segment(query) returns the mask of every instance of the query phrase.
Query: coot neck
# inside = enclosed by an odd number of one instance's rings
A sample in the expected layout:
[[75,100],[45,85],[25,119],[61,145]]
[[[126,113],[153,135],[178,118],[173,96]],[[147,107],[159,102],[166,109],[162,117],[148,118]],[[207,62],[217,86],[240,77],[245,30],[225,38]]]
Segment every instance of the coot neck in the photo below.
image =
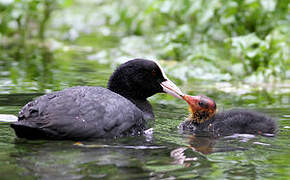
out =
[[[126,94],[118,93],[118,91],[114,91],[114,92],[119,94],[121,95],[132,102],[134,104],[144,113],[144,118],[147,119],[154,119],[154,116],[151,104],[149,102],[147,99],[136,99],[132,98]],[[112,91],[114,90],[109,89]]]
[[137,103],[135,102],[143,102],[147,101],[147,97],[142,94],[141,90],[139,90],[129,87],[131,86],[127,84],[122,82],[116,83],[111,82],[113,81],[109,81],[108,85],[108,89],[124,97],[129,100],[135,104]]
[[131,88],[128,84],[121,80],[120,79],[118,83],[116,83],[112,77],[108,83],[108,89],[124,97],[130,101],[134,104],[143,112],[144,112],[145,119],[154,119],[154,116],[151,104],[147,100],[147,96],[142,93],[142,91],[135,89]]

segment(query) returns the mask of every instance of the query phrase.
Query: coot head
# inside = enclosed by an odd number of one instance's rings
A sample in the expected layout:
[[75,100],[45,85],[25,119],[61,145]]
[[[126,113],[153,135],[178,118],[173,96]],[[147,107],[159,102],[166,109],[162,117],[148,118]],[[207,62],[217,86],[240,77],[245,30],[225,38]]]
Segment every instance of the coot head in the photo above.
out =
[[117,93],[129,99],[138,100],[144,100],[149,97],[155,94],[164,92],[172,95],[178,98],[182,99],[183,94],[179,88],[173,83],[168,79],[160,65],[154,61],[142,59],[135,59],[127,62],[119,66],[114,72],[110,78],[108,84],[108,89]]
[[189,105],[190,116],[189,119],[191,121],[199,124],[204,122],[210,119],[216,112],[216,105],[215,101],[211,99],[206,96],[201,95],[197,96],[193,96],[185,95],[184,94],[183,99],[186,100]]

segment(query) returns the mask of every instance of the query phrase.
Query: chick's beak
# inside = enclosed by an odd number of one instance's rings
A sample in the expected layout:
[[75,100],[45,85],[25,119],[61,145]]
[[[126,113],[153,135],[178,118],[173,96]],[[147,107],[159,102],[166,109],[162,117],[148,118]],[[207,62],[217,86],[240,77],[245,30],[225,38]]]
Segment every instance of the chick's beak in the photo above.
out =
[[183,99],[184,94],[172,81],[168,80],[164,81],[159,84],[162,86],[164,92],[169,94],[177,98],[182,99]]

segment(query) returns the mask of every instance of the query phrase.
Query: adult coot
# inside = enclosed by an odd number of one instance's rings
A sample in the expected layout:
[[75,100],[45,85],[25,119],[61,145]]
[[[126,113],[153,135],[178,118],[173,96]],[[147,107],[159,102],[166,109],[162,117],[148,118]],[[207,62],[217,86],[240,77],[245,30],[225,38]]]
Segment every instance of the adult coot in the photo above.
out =
[[199,133],[205,132],[216,137],[220,136],[224,136],[231,135],[236,133],[241,134],[259,134],[263,135],[272,134],[274,135],[277,131],[277,126],[276,121],[269,117],[260,113],[248,110],[241,109],[229,110],[224,112],[216,113],[216,105],[215,101],[205,96],[191,96],[185,95],[184,98],[190,106],[190,115],[185,121],[180,124],[179,128],[182,130]]
[[116,137],[126,135],[140,135],[146,127],[146,119],[154,117],[151,105],[146,99],[156,93],[160,93],[165,92],[182,99],[183,94],[178,87],[167,78],[162,69],[156,62],[150,60],[140,59],[133,59],[119,66],[114,72],[110,78],[108,84],[108,88],[82,86],[70,88],[60,91],[41,96],[25,105],[19,113],[18,121],[10,125],[15,131],[16,135],[21,138],[34,139],[82,139],[99,138]]

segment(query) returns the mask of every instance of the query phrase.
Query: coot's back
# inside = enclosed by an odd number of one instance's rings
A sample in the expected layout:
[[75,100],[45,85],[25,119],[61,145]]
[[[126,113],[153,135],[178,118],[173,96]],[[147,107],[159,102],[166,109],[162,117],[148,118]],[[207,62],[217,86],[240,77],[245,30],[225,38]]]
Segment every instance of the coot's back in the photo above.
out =
[[100,138],[113,137],[131,134],[135,135],[141,133],[145,128],[146,121],[143,117],[143,112],[127,99],[107,89],[100,87],[95,87],[81,86],[66,89],[62,91],[54,92],[40,97],[24,106],[19,114],[18,122],[11,124],[11,126],[15,131],[17,136],[32,139],[77,139]]

